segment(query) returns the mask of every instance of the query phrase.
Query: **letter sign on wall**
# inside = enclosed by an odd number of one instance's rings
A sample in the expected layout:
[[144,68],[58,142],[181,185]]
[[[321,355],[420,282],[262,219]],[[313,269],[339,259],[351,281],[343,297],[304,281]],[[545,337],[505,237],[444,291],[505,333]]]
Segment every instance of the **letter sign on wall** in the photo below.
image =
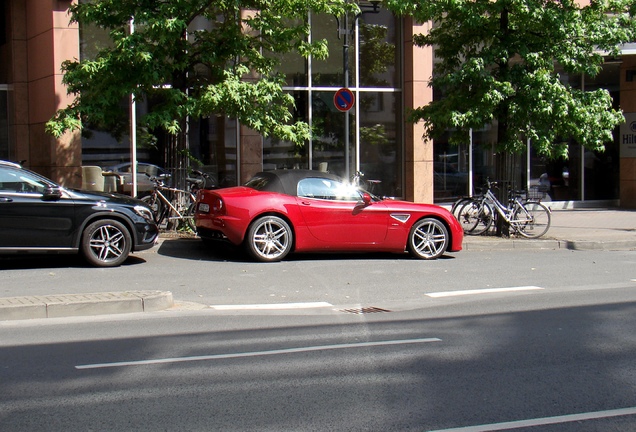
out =
[[636,113],[623,113],[626,120],[626,122],[620,125],[620,157],[627,157],[631,158],[636,157]]

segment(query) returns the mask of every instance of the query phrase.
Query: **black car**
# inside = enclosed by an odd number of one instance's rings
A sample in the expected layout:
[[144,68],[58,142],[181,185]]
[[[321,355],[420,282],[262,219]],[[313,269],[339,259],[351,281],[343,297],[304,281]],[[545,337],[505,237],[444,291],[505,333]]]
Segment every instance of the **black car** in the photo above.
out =
[[124,262],[130,253],[151,248],[157,242],[158,230],[150,208],[140,200],[117,194],[66,189],[40,175],[25,169],[15,163],[0,161],[0,254],[30,253],[81,253],[91,265],[102,267],[117,266]]

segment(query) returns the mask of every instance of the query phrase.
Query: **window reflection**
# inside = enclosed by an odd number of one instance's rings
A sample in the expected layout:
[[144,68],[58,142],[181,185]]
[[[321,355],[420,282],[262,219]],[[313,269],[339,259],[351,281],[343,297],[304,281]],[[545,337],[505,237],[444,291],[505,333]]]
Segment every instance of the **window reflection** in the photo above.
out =
[[[365,180],[373,180],[375,194],[402,197],[402,130],[399,121],[402,103],[398,77],[399,73],[399,22],[386,10],[378,14],[363,14],[359,20],[359,36],[360,58],[356,62],[356,44],[353,38],[349,40],[348,56],[350,88],[356,96],[356,104],[348,113],[342,112],[334,106],[334,94],[344,85],[343,36],[338,37],[338,21],[334,16],[322,15],[312,16],[312,40],[327,39],[331,56],[326,60],[311,59],[306,62],[299,57],[287,56],[284,60],[295,63],[285,65],[287,81],[296,101],[295,118],[307,120],[312,129],[312,140],[303,146],[298,146],[272,138],[265,138],[263,153],[264,169],[279,169],[308,168],[325,171],[344,177],[348,171],[351,176],[358,170],[363,171]],[[312,80],[302,89],[301,79],[291,78],[305,69]],[[349,135],[345,135],[348,115]],[[357,88],[358,76],[361,87]]]
[[386,10],[381,10],[380,14],[363,14],[359,20],[360,58],[360,86],[367,87],[399,87],[396,63],[398,42],[396,32],[395,18]]
[[[311,65],[312,86],[319,86],[340,87],[344,85],[343,61],[343,46],[345,42],[344,36],[339,37],[338,32],[339,21],[333,15],[327,15],[321,14],[312,16],[311,24],[312,22],[311,34],[312,40],[327,40],[329,51],[329,57],[324,60],[313,59]],[[354,75],[351,68],[355,67],[355,47],[351,43],[348,50],[349,76],[349,86],[355,86]]]

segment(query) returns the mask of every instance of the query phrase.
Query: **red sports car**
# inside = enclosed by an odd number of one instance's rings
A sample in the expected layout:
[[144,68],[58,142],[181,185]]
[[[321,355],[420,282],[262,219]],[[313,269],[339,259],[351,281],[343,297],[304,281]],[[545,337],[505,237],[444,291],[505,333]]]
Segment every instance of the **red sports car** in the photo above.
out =
[[434,205],[379,198],[328,173],[310,170],[277,170],[258,173],[243,186],[199,191],[196,204],[195,222],[198,234],[204,242],[212,244],[218,241],[227,241],[236,246],[243,246],[254,259],[267,262],[280,261],[290,252],[363,251],[376,251],[400,253],[409,252],[419,259],[435,259],[447,252],[461,251],[464,232],[455,217],[444,208]]

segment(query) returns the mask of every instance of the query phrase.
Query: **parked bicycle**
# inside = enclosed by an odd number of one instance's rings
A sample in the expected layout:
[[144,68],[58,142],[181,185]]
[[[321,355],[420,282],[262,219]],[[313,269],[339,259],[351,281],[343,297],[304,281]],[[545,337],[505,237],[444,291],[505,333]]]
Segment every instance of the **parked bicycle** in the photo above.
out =
[[149,176],[154,185],[153,190],[150,195],[143,197],[142,200],[149,204],[153,212],[157,225],[161,228],[169,230],[186,228],[192,231],[196,230],[194,219],[194,210],[197,190],[204,188],[214,188],[216,185],[209,175],[200,171],[194,170],[192,173],[197,177],[191,177],[185,178],[189,189],[183,190],[166,185],[166,181],[169,175],[153,176]]
[[508,206],[503,205],[491,190],[497,186],[497,182],[487,181],[484,194],[480,197],[474,198],[462,205],[457,213],[457,217],[466,234],[478,235],[488,231],[492,225],[496,217],[501,217],[510,228],[512,232],[527,238],[538,238],[542,236],[548,231],[551,221],[551,211],[539,201],[529,200],[520,192],[510,192],[508,200]]
[[480,199],[483,197],[483,193],[480,187],[475,189],[479,192],[473,196],[463,196],[454,201],[450,210],[453,215],[459,220],[459,213],[462,208],[467,204]]

